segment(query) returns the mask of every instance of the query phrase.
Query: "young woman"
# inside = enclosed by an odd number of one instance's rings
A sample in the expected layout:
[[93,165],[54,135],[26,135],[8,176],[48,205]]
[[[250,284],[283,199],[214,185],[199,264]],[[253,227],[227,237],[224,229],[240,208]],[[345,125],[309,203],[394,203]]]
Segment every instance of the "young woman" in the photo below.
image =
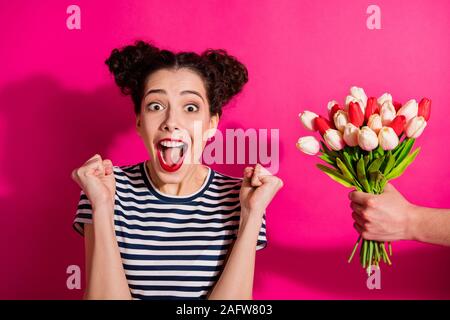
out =
[[[201,164],[199,155],[205,146],[207,136],[216,129],[224,106],[232,97],[239,93],[248,79],[246,67],[223,50],[208,50],[199,55],[192,52],[175,53],[159,49],[140,40],[133,45],[113,50],[106,62],[122,92],[131,95],[136,117],[136,128],[148,151],[150,159],[134,165],[118,167],[97,154],[79,168],[73,170],[72,177],[82,189],[73,227],[85,237],[87,284],[84,298],[89,299],[251,299],[254,273],[255,251],[266,246],[265,222],[265,209],[282,185],[282,181],[259,166],[245,168],[242,178],[229,177]],[[194,134],[201,127],[202,135]]]

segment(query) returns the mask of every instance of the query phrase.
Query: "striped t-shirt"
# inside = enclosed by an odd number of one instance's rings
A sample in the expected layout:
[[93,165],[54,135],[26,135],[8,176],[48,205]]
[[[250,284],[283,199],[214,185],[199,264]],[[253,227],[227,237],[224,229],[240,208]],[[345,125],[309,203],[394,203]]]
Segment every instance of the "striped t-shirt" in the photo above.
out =
[[[242,183],[242,179],[227,176],[209,168],[208,175],[200,189],[193,194],[186,196],[169,196],[160,192],[151,181],[144,161],[134,165],[114,167],[116,186],[114,214],[115,232],[129,288],[134,299],[204,299],[217,281],[224,266],[224,260],[232,243],[236,238],[239,225],[240,213],[239,191]],[[92,208],[86,196],[82,190],[73,226],[82,236],[84,223],[92,223]],[[265,217],[265,213],[257,243],[257,250],[264,248],[267,243]]]

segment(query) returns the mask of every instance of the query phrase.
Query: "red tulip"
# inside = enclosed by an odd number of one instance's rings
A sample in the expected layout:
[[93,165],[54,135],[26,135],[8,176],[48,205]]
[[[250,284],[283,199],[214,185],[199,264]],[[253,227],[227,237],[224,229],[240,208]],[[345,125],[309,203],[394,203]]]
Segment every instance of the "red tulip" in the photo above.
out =
[[342,110],[344,109],[338,104],[335,104],[330,110],[329,115],[329,119],[334,119],[334,115],[337,111]]
[[362,126],[364,122],[364,115],[358,103],[356,102],[351,102],[350,101],[348,110],[349,122],[358,127]]
[[334,123],[334,121],[330,120],[325,118],[325,119],[330,127],[333,129],[336,129],[336,127]]
[[397,112],[402,106],[402,104],[401,103],[397,101],[393,101],[393,105],[396,111]]
[[324,135],[327,130],[331,128],[330,122],[326,119],[321,116],[318,116],[318,117],[314,119],[314,123],[315,127],[319,131],[321,135]]
[[398,136],[402,133],[406,124],[406,117],[403,115],[399,115],[395,117],[389,125],[395,132],[397,135]]
[[365,123],[368,123],[368,121],[371,115],[377,113],[379,113],[380,109],[379,104],[378,106],[377,98],[373,97],[369,97],[367,100],[367,103],[365,111],[364,120],[365,118]]
[[427,98],[423,98],[419,103],[418,108],[418,116],[422,116],[425,120],[426,121],[428,121],[430,117],[431,107],[431,100]]

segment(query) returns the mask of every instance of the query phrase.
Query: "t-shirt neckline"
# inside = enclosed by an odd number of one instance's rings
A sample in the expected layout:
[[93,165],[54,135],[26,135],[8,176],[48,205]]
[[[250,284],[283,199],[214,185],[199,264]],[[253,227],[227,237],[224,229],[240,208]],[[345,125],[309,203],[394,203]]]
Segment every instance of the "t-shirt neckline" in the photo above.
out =
[[200,196],[208,189],[214,177],[214,170],[208,167],[208,174],[205,180],[200,188],[195,192],[188,195],[179,196],[169,195],[165,194],[158,190],[151,180],[146,165],[146,161],[142,161],[140,165],[140,169],[145,183],[149,189],[152,194],[159,199],[168,202],[178,203],[191,201]]

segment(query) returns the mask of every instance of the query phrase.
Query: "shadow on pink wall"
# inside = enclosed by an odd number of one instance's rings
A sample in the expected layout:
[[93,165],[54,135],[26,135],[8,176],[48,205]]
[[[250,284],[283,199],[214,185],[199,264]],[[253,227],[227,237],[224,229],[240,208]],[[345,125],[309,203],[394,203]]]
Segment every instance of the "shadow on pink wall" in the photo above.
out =
[[0,89],[0,102],[2,106],[0,116],[5,126],[1,158],[3,170],[0,176],[3,192],[0,198],[0,206],[3,212],[2,226],[3,262],[0,267],[1,281],[0,298],[4,299],[53,298],[57,299],[76,298],[81,296],[80,290],[68,290],[66,286],[66,268],[75,263],[83,268],[83,239],[73,231],[71,224],[78,200],[80,188],[70,178],[70,172],[95,153],[104,154],[114,137],[132,126],[134,117],[131,106],[124,103],[125,99],[121,99],[117,88],[112,85],[98,89],[92,92],[78,92],[62,87],[55,78],[40,74],[16,83],[12,83]]

